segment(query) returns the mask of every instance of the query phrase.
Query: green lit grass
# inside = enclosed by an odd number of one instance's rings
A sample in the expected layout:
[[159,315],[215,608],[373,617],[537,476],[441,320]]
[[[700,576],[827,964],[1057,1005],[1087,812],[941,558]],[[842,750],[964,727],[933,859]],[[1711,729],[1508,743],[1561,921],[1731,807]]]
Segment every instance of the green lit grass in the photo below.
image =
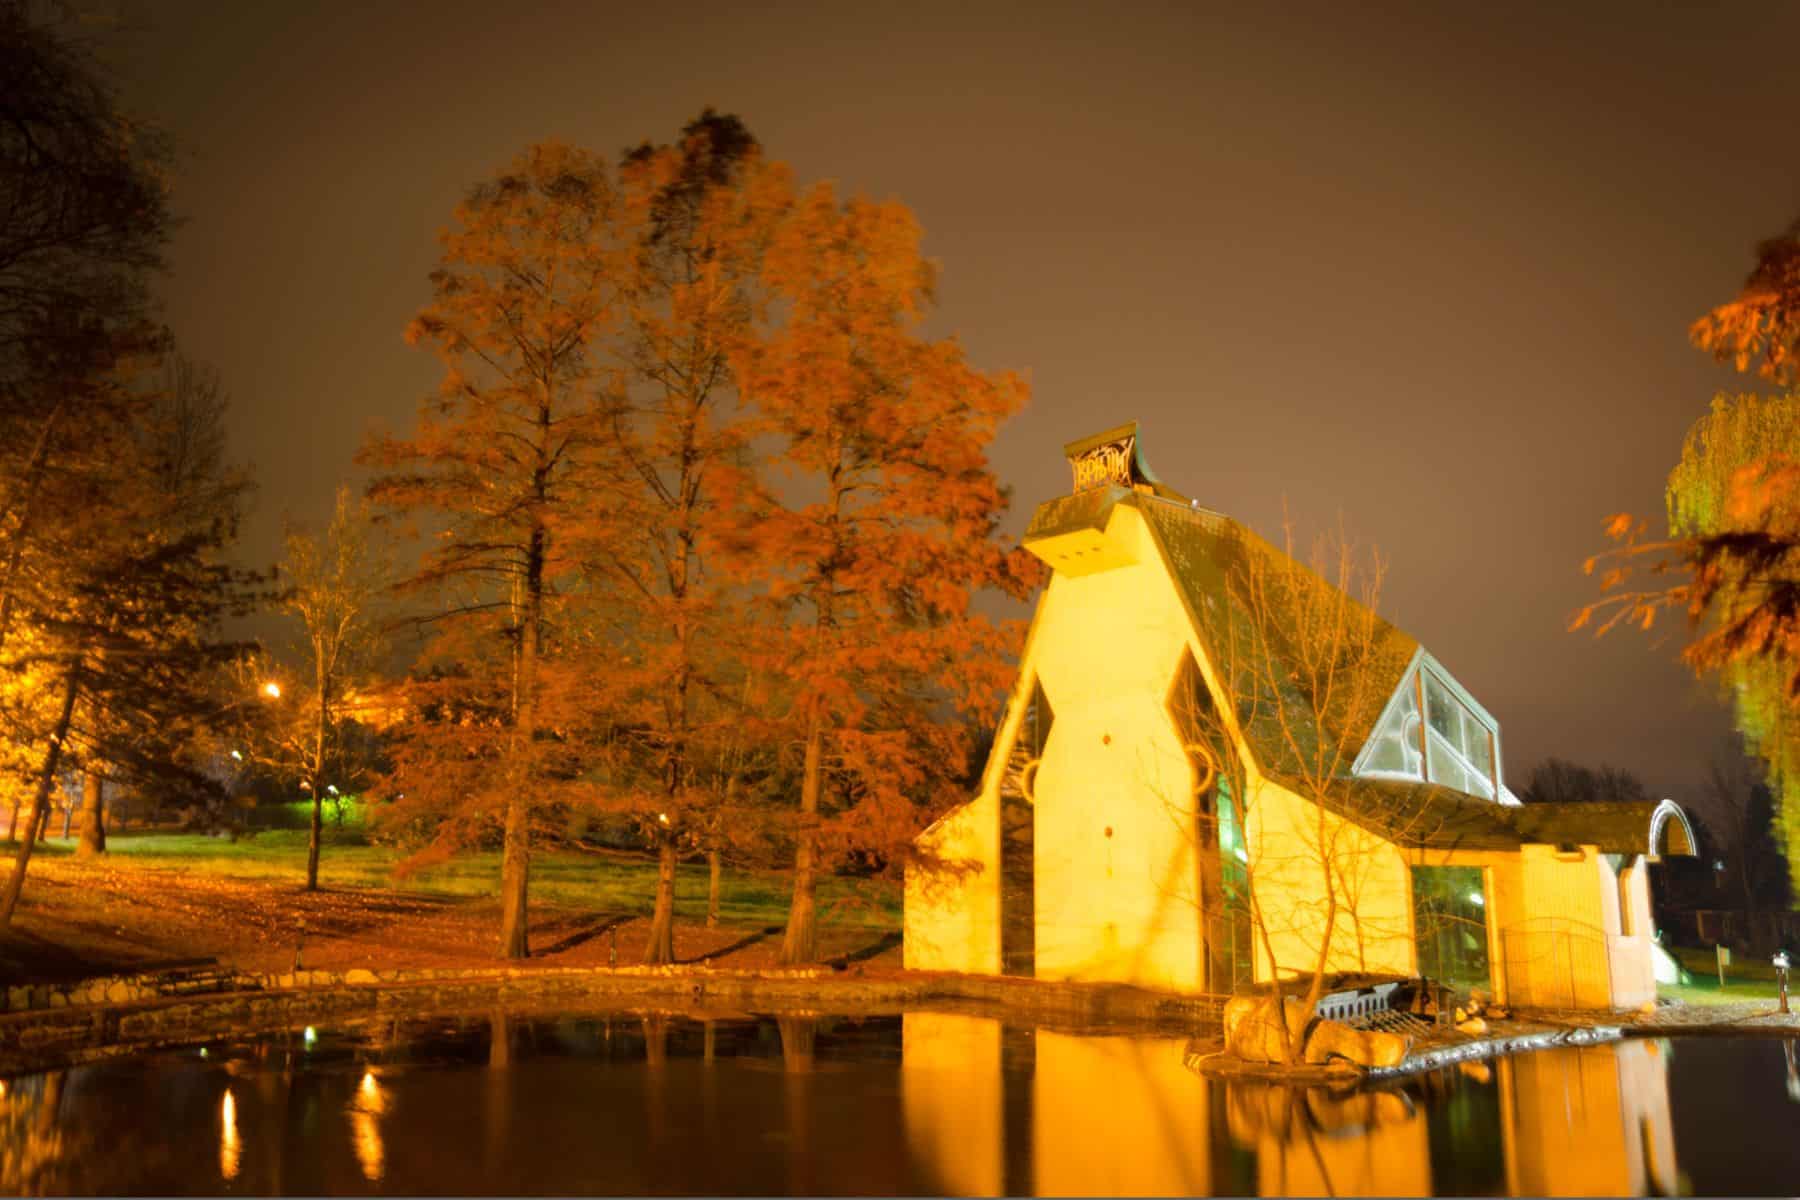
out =
[[1715,976],[1706,981],[1697,976],[1688,984],[1658,984],[1658,996],[1679,999],[1685,1004],[1698,1005],[1727,1005],[1755,1001],[1774,1005],[1778,998],[1776,985],[1772,982],[1733,980],[1728,973],[1726,986],[1721,989]]
[[[190,833],[109,833],[107,866],[120,871],[196,873],[300,886],[304,882],[308,835],[306,829],[271,829],[237,840]],[[498,895],[500,855],[497,850],[463,855],[396,880],[392,870],[403,855],[391,847],[369,843],[353,823],[338,828],[327,818],[319,879],[324,887],[384,888],[406,894],[456,899],[491,897]],[[611,913],[649,914],[654,896],[657,866],[652,858],[624,853],[555,851],[535,853],[530,871],[533,901]],[[896,932],[900,924],[900,889],[888,881],[829,877],[820,881],[821,925]],[[790,899],[790,878],[782,873],[727,869],[722,870],[720,918],[727,923],[764,926],[785,923]],[[710,878],[704,862],[681,863],[676,880],[676,915],[681,919],[703,920]],[[74,841],[51,837],[40,843],[38,853],[56,856],[72,853]]]
[[[1774,966],[1760,955],[1752,960],[1738,955],[1725,969],[1725,984],[1720,985],[1715,951],[1709,948],[1673,947],[1670,952],[1691,977],[1686,984],[1658,984],[1658,995],[1680,999],[1684,1003],[1699,1005],[1721,1005],[1757,1001],[1775,1003],[1779,997]],[[1790,996],[1793,987],[1800,979],[1790,976]]]

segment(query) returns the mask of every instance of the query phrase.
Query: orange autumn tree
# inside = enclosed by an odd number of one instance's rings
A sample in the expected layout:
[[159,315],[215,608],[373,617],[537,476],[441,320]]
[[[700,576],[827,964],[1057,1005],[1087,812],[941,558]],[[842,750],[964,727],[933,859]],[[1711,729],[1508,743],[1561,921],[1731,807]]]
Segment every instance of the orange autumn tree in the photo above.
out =
[[559,731],[569,706],[568,655],[553,618],[574,573],[568,550],[571,526],[588,519],[580,466],[607,432],[609,373],[595,345],[618,325],[633,239],[607,166],[593,155],[558,143],[543,143],[471,191],[456,211],[456,227],[442,233],[443,257],[432,277],[433,299],[407,329],[409,343],[431,345],[446,368],[438,391],[423,402],[411,437],[374,437],[360,457],[379,471],[370,496],[393,514],[411,518],[431,537],[421,563],[402,587],[423,601],[430,638],[424,668],[409,682],[391,786],[399,794],[386,819],[394,825],[428,824],[436,834],[421,862],[499,833],[503,837],[500,953],[509,958],[528,954],[527,907],[533,813],[570,789],[579,774]]
[[674,886],[679,856],[700,839],[718,841],[731,762],[744,728],[744,671],[736,644],[745,626],[744,588],[717,564],[720,530],[736,526],[753,464],[749,425],[729,358],[748,334],[762,246],[791,196],[785,169],[765,162],[755,139],[736,117],[707,110],[685,127],[677,146],[644,145],[626,154],[619,173],[622,193],[642,219],[634,229],[628,302],[613,350],[617,370],[604,435],[582,476],[590,516],[577,537],[577,553],[591,593],[585,624],[595,662],[589,678],[628,761],[600,802],[631,814],[657,851],[659,868],[645,963],[673,962]]
[[994,623],[970,609],[976,592],[992,586],[1021,599],[1037,581],[1032,562],[996,534],[1007,501],[985,454],[998,425],[1024,405],[1027,387],[1012,374],[985,374],[969,366],[956,340],[927,340],[920,331],[932,301],[933,268],[919,253],[920,228],[897,202],[840,201],[826,185],[805,193],[776,233],[763,259],[763,284],[776,321],[739,355],[739,368],[783,480],[763,493],[741,541],[777,612],[760,657],[792,680],[792,701],[783,714],[789,738],[800,748],[800,791],[795,818],[795,877],[781,960],[796,964],[816,958],[816,889],[820,871],[856,851],[896,863],[924,818],[960,799],[958,780],[968,759],[968,723],[947,716],[991,708],[1019,637],[1018,623]]

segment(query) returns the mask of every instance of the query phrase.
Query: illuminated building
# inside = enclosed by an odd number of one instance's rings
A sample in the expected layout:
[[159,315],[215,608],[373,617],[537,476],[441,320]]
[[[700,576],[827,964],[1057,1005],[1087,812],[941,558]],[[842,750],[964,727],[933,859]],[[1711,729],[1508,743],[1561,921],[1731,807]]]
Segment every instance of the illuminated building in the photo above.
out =
[[[1329,971],[1431,975],[1515,1004],[1589,1008],[1634,1007],[1655,996],[1646,861],[1693,852],[1693,832],[1673,802],[1520,805],[1505,786],[1500,725],[1436,658],[1409,637],[1242,526],[1177,494],[1147,470],[1134,423],[1067,446],[1075,490],[1038,507],[1023,545],[1051,567],[978,796],[922,833],[906,891],[905,954],[908,967],[1222,992],[1324,963]],[[1337,676],[1318,668],[1324,652],[1336,654]]]

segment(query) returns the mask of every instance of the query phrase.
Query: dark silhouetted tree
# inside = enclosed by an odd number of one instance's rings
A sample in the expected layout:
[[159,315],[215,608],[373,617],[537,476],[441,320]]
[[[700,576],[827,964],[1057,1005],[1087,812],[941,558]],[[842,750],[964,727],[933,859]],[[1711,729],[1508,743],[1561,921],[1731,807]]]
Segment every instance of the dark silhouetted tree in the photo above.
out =
[[1627,770],[1607,765],[1591,767],[1552,757],[1533,766],[1526,774],[1525,782],[1518,792],[1520,799],[1528,803],[1572,803],[1618,801],[1644,801],[1651,798],[1641,781]]

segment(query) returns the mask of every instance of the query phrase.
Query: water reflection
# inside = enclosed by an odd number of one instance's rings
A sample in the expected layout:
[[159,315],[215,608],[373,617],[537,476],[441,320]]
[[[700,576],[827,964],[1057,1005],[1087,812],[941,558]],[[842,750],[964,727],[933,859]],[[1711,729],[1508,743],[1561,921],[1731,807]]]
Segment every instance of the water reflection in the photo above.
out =
[[[972,1195],[1015,1194],[1026,1171],[1036,1194],[1333,1195],[1672,1195],[1680,1182],[1675,1166],[1664,1045],[1652,1040],[1588,1047],[1474,1064],[1378,1090],[1344,1093],[1205,1079],[1183,1067],[1180,1040],[1037,1032],[1029,1104],[1009,1091],[1001,1025],[978,1017],[920,1012],[904,1017],[903,1107],[912,1153],[935,1167],[941,1190]],[[1031,1155],[1023,1170],[1011,1161],[1023,1124]]]
[[[1797,1067],[1792,1043],[1709,1040],[1625,1042],[1470,1064],[1381,1090],[1341,1093],[1204,1079],[1184,1063],[1184,1039],[1090,1034],[1012,1026],[965,1014],[922,1012],[893,1017],[607,1014],[529,1019],[500,1013],[319,1032],[309,1047],[301,1036],[122,1060],[7,1080],[0,1094],[0,1190],[9,1193],[820,1194],[1560,1195],[1790,1192],[1800,1150],[1770,1126],[1793,1111],[1772,1097],[1792,1087]],[[1767,1140],[1760,1157],[1734,1151],[1761,1130]]]
[[225,1181],[233,1181],[237,1176],[241,1165],[242,1145],[237,1123],[236,1105],[232,1091],[227,1087],[221,1099],[219,1159],[220,1174]]
[[372,1182],[381,1180],[384,1172],[385,1152],[382,1137],[380,1119],[387,1110],[387,1097],[373,1071],[365,1071],[350,1110],[354,1148],[365,1179]]

